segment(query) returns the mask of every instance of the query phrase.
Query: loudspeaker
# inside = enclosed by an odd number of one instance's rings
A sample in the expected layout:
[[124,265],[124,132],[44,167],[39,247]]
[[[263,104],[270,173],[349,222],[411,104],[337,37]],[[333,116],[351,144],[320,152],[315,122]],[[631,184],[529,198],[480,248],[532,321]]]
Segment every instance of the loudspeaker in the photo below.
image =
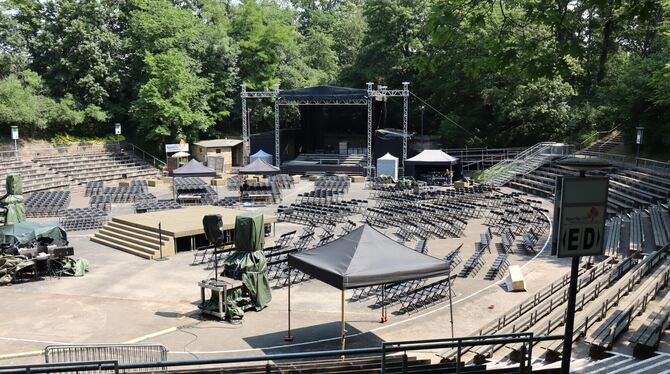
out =
[[222,217],[219,213],[214,215],[207,215],[203,217],[203,227],[205,235],[208,241],[213,244],[218,245],[224,243],[224,237]]

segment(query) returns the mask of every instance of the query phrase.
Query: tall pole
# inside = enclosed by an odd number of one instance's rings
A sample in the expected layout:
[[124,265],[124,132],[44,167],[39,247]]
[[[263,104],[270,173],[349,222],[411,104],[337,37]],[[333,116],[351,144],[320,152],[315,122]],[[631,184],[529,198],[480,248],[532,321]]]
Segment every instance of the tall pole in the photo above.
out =
[[423,104],[420,108],[421,112],[421,136],[425,135],[424,134],[424,117],[425,107]]
[[290,342],[293,341],[293,337],[291,333],[291,268],[289,265],[288,270],[288,332],[286,336],[284,337],[284,341]]
[[452,285],[451,270],[452,264],[450,261],[449,265],[448,280],[448,285],[449,285],[448,289],[449,295],[448,293],[449,303],[450,317],[451,333],[451,337],[454,338],[454,321],[453,314],[452,293]]
[[373,88],[373,82],[367,82],[368,105],[367,108],[367,160],[367,175],[372,178],[372,115]]
[[[561,370],[561,374],[569,374],[570,372],[571,353],[572,349],[575,311],[576,304],[577,284],[578,273],[580,260],[580,256],[572,257],[570,282],[568,292],[568,301],[566,317],[563,348]],[[580,170],[580,178],[586,178],[586,170]]]
[[281,151],[280,146],[280,125],[279,108],[280,108],[278,98],[275,101],[275,166],[281,167],[280,156]]
[[246,85],[241,83],[241,91],[242,117],[242,126],[243,148],[243,165],[248,164],[249,160],[250,150],[249,133],[248,129],[247,112],[247,107],[246,100],[247,96]]
[[342,289],[341,294],[341,319],[342,323],[341,328],[341,349],[344,350],[346,345],[346,331],[345,310],[345,291],[346,290]]
[[408,126],[408,105],[409,91],[408,87],[410,82],[402,82],[403,88],[403,93],[402,91],[403,99],[403,146],[402,163],[403,177],[405,174],[405,162],[407,158]]

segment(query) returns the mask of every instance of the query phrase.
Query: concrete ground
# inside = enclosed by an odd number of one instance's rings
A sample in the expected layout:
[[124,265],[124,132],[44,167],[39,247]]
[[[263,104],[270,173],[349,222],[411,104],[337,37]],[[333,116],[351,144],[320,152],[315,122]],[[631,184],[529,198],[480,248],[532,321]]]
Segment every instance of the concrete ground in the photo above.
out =
[[[183,252],[164,261],[149,261],[89,241],[92,232],[70,232],[69,236],[77,257],[84,257],[91,263],[90,273],[80,278],[44,279],[40,281],[22,283],[0,288],[0,365],[44,362],[40,352],[47,344],[150,342],[163,344],[170,350],[169,359],[300,351],[339,347],[341,306],[340,291],[316,280],[295,285],[291,292],[292,303],[291,320],[295,340],[290,344],[283,341],[287,326],[287,289],[273,289],[273,301],[264,311],[247,313],[241,323],[222,322],[201,316],[196,308],[201,294],[196,282],[214,275],[205,265],[191,265],[193,253]],[[570,270],[568,261],[553,258],[547,249],[535,256],[516,254],[511,256],[511,263],[522,265],[529,292],[511,293],[502,288],[500,281],[487,281],[482,278],[496,255],[494,248],[486,257],[486,265],[475,278],[458,278],[453,285],[456,295],[453,301],[454,335],[459,336],[467,335]],[[409,314],[395,315],[399,306],[389,309],[389,322],[379,324],[380,310],[370,308],[371,300],[361,302],[351,301],[346,304],[348,347],[376,346],[382,341],[450,337],[450,313],[448,302],[442,302]],[[474,243],[486,229],[481,219],[471,219],[461,238],[428,241],[429,254],[441,258],[463,242],[463,261],[474,251]],[[294,201],[298,193],[313,190],[313,183],[303,180],[293,189],[285,191],[283,205],[287,205]],[[369,194],[362,183],[353,184],[346,198],[366,199]],[[70,207],[85,207],[89,198],[83,197],[83,190],[75,190]],[[169,186],[150,187],[150,192],[162,199],[170,196]],[[128,214],[133,208],[128,204],[113,204],[112,215]],[[275,236],[301,226],[289,223],[277,223]],[[266,213],[275,213],[277,205],[254,209]],[[219,187],[220,197],[234,194]],[[545,200],[542,205],[551,210],[552,204]],[[265,244],[271,246],[273,236]]]

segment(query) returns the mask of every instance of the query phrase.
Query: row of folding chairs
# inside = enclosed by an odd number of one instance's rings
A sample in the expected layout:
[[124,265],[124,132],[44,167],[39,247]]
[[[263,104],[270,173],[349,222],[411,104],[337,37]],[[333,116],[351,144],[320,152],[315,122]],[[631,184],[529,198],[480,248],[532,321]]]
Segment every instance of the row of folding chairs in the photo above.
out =
[[448,278],[425,285],[403,295],[399,299],[401,307],[398,313],[401,314],[405,313],[410,314],[410,312],[418,309],[427,307],[432,304],[440,301],[449,296],[450,292],[452,297],[454,294]]
[[294,187],[295,183],[292,177],[286,174],[279,174],[274,176],[270,176],[269,178],[271,182],[276,184],[279,188],[284,189],[290,189]]
[[108,219],[107,214],[103,211],[93,208],[77,208],[75,209],[69,209],[65,211],[59,221],[62,228],[66,231],[75,231],[90,230],[102,228]]
[[104,187],[104,182],[102,181],[90,181],[86,183],[85,190],[85,196],[88,197],[92,195],[95,195],[100,193]]
[[462,261],[460,254],[463,244],[460,244],[457,248],[453,250],[448,254],[444,257],[444,261],[450,263],[450,267],[452,271],[455,267],[459,265]]
[[457,276],[465,278],[469,276],[475,276],[485,263],[484,256],[484,250],[475,250],[475,253],[468,258],[465,263],[461,271]]
[[134,208],[136,213],[141,213],[158,211],[174,209],[179,209],[183,206],[177,202],[171,199],[162,200],[154,199],[152,200],[142,200],[134,202]]
[[35,217],[56,217],[62,214],[69,205],[71,200],[71,196],[69,191],[38,191],[32,193],[26,198],[24,203],[26,210],[26,216],[30,218]]
[[492,264],[484,278],[486,280],[494,280],[503,276],[507,270],[509,266],[508,258],[508,254],[504,253],[505,254],[499,254]]
[[98,209],[108,213],[111,211],[112,199],[110,195],[92,195],[89,199],[89,207]]

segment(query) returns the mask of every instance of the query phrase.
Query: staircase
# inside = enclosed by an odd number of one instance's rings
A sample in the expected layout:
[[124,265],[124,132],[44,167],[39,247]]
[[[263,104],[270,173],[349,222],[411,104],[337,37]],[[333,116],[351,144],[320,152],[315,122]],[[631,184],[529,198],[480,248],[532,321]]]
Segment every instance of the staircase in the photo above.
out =
[[158,231],[134,225],[117,218],[112,218],[104,227],[91,237],[91,241],[116,249],[147,259],[151,259],[159,257],[160,245],[161,240],[164,255],[168,253],[174,253],[174,239],[169,233],[164,231],[160,242]]
[[563,147],[566,145],[552,142],[541,142],[516,155],[514,159],[501,161],[490,168],[480,175],[479,182],[489,184],[496,186],[502,186],[511,181],[515,176],[528,174],[538,168],[551,159],[564,153],[556,153],[555,147]]
[[622,134],[619,130],[615,130],[584,148],[580,152],[586,153],[591,152],[602,153],[606,153],[615,147],[623,143],[624,139]]

